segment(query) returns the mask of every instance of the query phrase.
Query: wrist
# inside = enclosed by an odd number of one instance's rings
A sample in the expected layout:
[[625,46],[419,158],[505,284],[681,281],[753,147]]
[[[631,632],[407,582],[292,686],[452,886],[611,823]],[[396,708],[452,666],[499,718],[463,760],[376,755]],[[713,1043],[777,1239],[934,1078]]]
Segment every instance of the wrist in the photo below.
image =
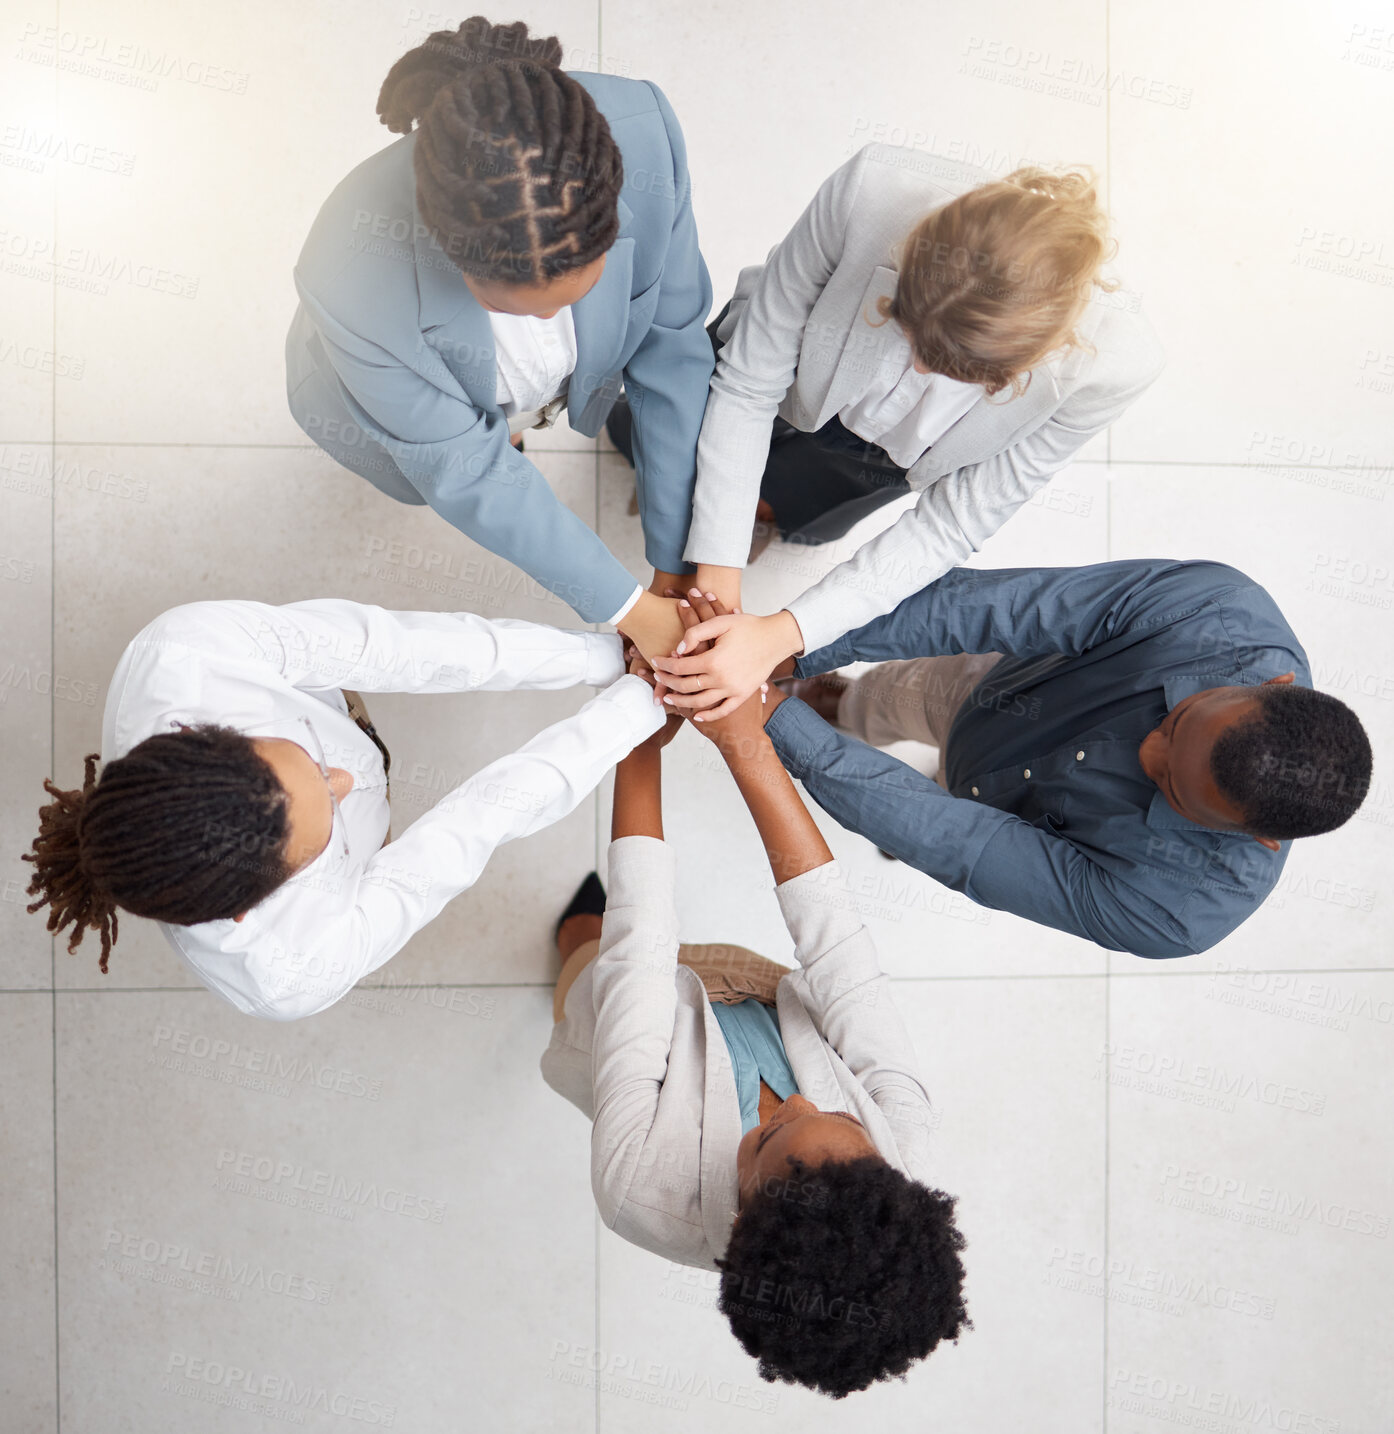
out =
[[742,568],[709,564],[699,564],[695,576],[695,585],[704,593],[712,593],[730,609],[738,608],[740,604]]
[[653,578],[646,591],[662,597],[669,588],[683,593],[693,583],[693,575],[659,569],[655,567]]
[[772,641],[777,647],[776,666],[804,652],[804,638],[797,620],[789,609],[785,608],[767,618],[772,636]]
[[652,738],[647,738],[632,749],[617,765],[617,773],[621,771],[636,776],[649,777],[661,772],[661,748],[651,745]]
[[761,725],[738,730],[723,732],[716,739],[718,749],[727,765],[735,773],[739,769],[759,766],[771,759],[777,760],[772,742]]

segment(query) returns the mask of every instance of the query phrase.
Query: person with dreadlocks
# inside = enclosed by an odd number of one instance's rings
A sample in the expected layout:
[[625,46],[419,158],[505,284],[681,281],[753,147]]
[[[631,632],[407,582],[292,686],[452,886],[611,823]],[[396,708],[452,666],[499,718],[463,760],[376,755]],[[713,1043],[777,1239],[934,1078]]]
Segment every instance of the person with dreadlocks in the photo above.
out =
[[[51,783],[32,852],[31,913],[47,906],[49,931],[71,929],[70,953],[90,929],[99,935],[104,974],[122,911],[157,921],[173,949],[205,984],[245,1013],[286,1021],[324,1010],[388,960],[452,898],[475,883],[497,845],[538,831],[569,813],[621,757],[663,723],[648,685],[625,672],[619,637],[459,613],[395,612],[342,600],[314,600],[277,607],[250,601],[197,602],[167,611],[136,636],[116,667],[104,710],[101,773],[88,755],[82,788],[64,791]],[[603,689],[586,706],[459,785],[389,844],[388,753],[365,711],[357,690],[424,693],[563,688],[581,684]]]
[[[764,1379],[799,1384],[836,1399],[904,1373],[969,1327],[955,1200],[934,1183],[933,1115],[910,1038],[868,933],[848,900],[836,862],[762,727],[760,698],[755,695],[733,715],[696,726],[716,747],[757,825],[798,964],[793,970],[738,946],[680,944],[676,901],[680,878],[703,879],[700,861],[690,866],[664,840],[660,751],[680,723],[676,717],[622,760],[616,772],[606,892],[593,872],[557,924],[562,964],[554,1000],[554,1028],[541,1064],[544,1079],[591,1120],[591,1184],[602,1221],[624,1239],[682,1265],[720,1270],[719,1307]],[[691,626],[725,610],[694,590],[679,612]],[[631,669],[651,680],[653,672],[636,659]]]
[[[698,246],[683,137],[666,97],[651,82],[562,70],[560,40],[532,36],[523,22],[496,25],[477,15],[452,31],[438,31],[392,65],[377,101],[382,124],[404,137],[357,166],[324,202],[294,271],[300,302],[286,345],[291,412],[307,434],[337,461],[403,503],[428,504],[459,530],[523,570],[590,622],[620,624],[645,652],[670,651],[682,634],[674,602],[662,595],[683,573],[697,440],[714,361],[704,325],[712,289]],[[566,411],[572,429],[594,438],[624,383],[634,414],[637,497],[654,582],[646,592],[585,522],[566,507],[522,451],[521,436]]]

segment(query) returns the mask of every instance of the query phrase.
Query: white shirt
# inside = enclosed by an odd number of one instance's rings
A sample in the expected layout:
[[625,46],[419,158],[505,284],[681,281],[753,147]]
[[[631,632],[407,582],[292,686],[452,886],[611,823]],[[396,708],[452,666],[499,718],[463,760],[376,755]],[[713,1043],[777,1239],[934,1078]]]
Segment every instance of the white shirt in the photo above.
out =
[[[565,816],[632,747],[658,729],[664,719],[643,679],[625,675],[618,637],[459,613],[392,612],[335,598],[277,606],[248,601],[199,602],[168,611],[139,633],[118,662],[104,710],[102,749],[108,761],[175,723],[217,722],[256,736],[305,737],[300,719],[309,718],[328,765],[349,770],[355,779],[323,853],[244,916],[185,927],[160,924],[168,941],[203,983],[248,1014],[287,1021],[325,1009],[389,959],[451,899],[475,883],[497,845],[536,831]],[[389,811],[382,754],[349,716],[341,690],[437,693],[477,690],[559,689],[580,683],[605,688],[577,714],[544,730],[525,745],[466,780],[386,847]]]
[[[939,437],[961,418],[985,395],[981,385],[964,383],[942,375],[915,371],[911,346],[898,326],[888,320],[879,334],[876,369],[863,393],[839,410],[839,419],[846,428],[869,442],[880,445],[897,466],[907,471]],[[863,312],[860,323],[868,322]]]
[[492,312],[487,313],[494,338],[497,373],[496,401],[509,418],[538,410],[565,391],[567,380],[577,364],[576,337],[571,307],[565,306],[549,319]]
[[[528,419],[566,391],[567,382],[577,363],[576,335],[571,307],[562,307],[551,319],[491,312],[487,313],[494,339],[497,374],[495,400],[510,421],[510,432],[515,434],[537,425]],[[637,583],[628,600],[607,621],[612,625],[618,624],[631,610],[644,589]]]

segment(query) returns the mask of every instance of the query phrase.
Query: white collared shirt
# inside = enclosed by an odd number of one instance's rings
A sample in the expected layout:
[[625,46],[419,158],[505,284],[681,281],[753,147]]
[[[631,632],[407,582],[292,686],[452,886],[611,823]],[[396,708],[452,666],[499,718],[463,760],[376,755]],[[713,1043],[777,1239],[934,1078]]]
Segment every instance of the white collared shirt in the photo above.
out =
[[875,351],[879,362],[865,391],[839,410],[839,419],[848,430],[881,447],[898,467],[909,470],[925,451],[985,395],[981,385],[961,382],[943,375],[915,371],[912,349],[904,334],[892,320],[884,322]]
[[[308,718],[328,765],[349,770],[354,778],[324,852],[237,922],[227,918],[186,927],[160,923],[167,940],[203,983],[246,1013],[287,1021],[322,1010],[387,961],[452,898],[475,883],[497,845],[539,830],[566,815],[632,747],[658,729],[664,719],[643,679],[625,675],[618,637],[461,613],[399,612],[328,598],[278,607],[250,601],[199,602],[170,610],[146,627],[126,649],[113,676],[104,711],[102,750],[107,761],[123,755],[146,738],[181,723],[216,722],[249,734],[291,738]],[[396,839],[383,846],[390,822],[381,752],[348,714],[342,690],[435,693],[526,688],[557,689],[582,683],[604,689],[581,710],[459,784]]]
[[576,336],[571,306],[565,306],[549,319],[488,311],[488,316],[494,339],[497,372],[496,401],[508,417],[538,410],[563,393],[577,362]]
[[[532,414],[566,392],[569,377],[577,364],[577,346],[572,308],[566,305],[549,319],[488,311],[488,316],[494,340],[497,375],[495,400],[510,421],[510,431],[517,433],[532,425],[515,426],[512,421],[520,414]],[[626,602],[606,620],[612,625],[619,624],[642,595],[643,587],[637,583]]]

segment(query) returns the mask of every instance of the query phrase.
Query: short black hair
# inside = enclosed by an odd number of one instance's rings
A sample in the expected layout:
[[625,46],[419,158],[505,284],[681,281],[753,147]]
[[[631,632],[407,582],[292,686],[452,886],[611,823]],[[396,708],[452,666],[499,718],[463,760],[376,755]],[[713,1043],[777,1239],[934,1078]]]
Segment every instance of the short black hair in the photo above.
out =
[[953,1221],[955,1198],[907,1178],[878,1156],[809,1165],[791,1156],[789,1177],[767,1184],[750,1196],[737,1217],[725,1255],[715,1263],[722,1274],[718,1305],[744,1349],[759,1360],[759,1374],[764,1380],[800,1384],[838,1399],[881,1380],[899,1377],[945,1339],[956,1341],[962,1328],[971,1328],[963,1297],[964,1268],[959,1254],[966,1242]]
[[1370,742],[1355,712],[1334,696],[1295,684],[1266,684],[1255,689],[1256,711],[1227,729],[1213,745],[1210,760],[1211,773],[1221,793],[1240,810],[1245,831],[1252,835],[1280,841],[1327,832],[1344,824],[1360,806],[1368,791],[1373,766]]

